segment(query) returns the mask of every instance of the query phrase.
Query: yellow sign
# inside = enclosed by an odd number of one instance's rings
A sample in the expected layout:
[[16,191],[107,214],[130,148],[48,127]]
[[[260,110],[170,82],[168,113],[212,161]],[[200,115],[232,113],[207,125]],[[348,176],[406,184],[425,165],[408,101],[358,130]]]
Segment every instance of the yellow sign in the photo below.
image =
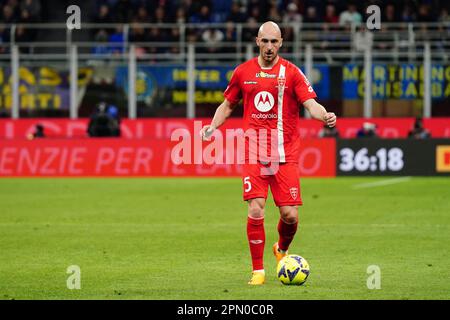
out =
[[443,146],[441,145],[442,146],[437,146],[436,151],[436,168],[437,172],[450,172],[450,146],[448,145]]
[[[415,99],[424,97],[424,70],[423,66],[408,64],[392,65],[376,64],[373,67],[372,80],[372,94],[375,99],[393,98],[396,99]],[[364,81],[366,72],[363,67],[355,64],[348,64],[343,67],[343,78],[344,98],[351,99],[363,98],[365,94],[365,86]],[[450,97],[450,66],[436,65],[431,65],[431,97],[441,99]]]
[[[70,76],[67,71],[58,70],[50,67],[21,67],[19,70],[19,104],[21,109],[67,109],[69,106],[69,96]],[[0,68],[0,109],[11,109],[12,103],[12,76],[9,69],[7,72],[5,68]],[[92,68],[80,68],[78,71],[78,84],[79,88],[85,87],[92,78],[93,72]]]

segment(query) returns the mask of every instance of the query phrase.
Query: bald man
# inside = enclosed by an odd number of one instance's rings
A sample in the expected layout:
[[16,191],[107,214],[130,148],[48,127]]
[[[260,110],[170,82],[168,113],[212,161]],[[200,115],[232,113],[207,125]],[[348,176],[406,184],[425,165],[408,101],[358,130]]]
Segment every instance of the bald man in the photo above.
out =
[[243,200],[248,202],[247,235],[252,262],[252,274],[249,285],[262,285],[265,281],[265,274],[263,258],[265,239],[264,221],[265,207],[269,185],[275,204],[279,209],[280,217],[277,228],[279,236],[278,241],[271,247],[277,263],[288,254],[288,249],[296,233],[298,224],[298,208],[302,203],[300,188],[298,164],[300,145],[298,130],[299,122],[299,107],[304,106],[314,119],[321,121],[330,127],[334,127],[336,123],[335,113],[329,112],[315,100],[316,95],[308,80],[298,67],[278,55],[279,50],[283,42],[280,29],[276,23],[269,21],[261,25],[255,42],[259,48],[259,56],[237,66],[224,93],[225,100],[217,109],[210,124],[203,127],[200,133],[204,140],[208,140],[214,130],[222,126],[242,99],[244,110],[244,131],[247,138],[251,132],[257,143],[256,148],[246,139],[242,180],[243,186]]

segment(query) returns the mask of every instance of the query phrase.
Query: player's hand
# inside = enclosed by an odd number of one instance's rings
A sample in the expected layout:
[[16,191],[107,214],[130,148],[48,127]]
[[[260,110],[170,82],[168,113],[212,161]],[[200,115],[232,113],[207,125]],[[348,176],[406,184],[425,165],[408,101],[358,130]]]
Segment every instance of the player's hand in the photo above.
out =
[[200,131],[200,136],[201,136],[203,141],[208,141],[212,140],[210,138],[213,133],[215,129],[213,126],[209,125],[205,125]]
[[329,112],[325,114],[323,118],[324,121],[330,128],[335,126],[336,124],[337,119],[335,114],[333,112]]

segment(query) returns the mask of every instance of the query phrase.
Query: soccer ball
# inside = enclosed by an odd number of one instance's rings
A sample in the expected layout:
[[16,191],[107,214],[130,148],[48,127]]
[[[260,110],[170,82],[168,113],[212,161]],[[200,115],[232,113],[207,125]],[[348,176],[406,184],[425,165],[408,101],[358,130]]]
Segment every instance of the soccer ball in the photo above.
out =
[[287,255],[280,260],[277,266],[277,277],[283,284],[288,285],[302,285],[307,279],[309,275],[310,271],[308,262],[302,257],[298,255]]

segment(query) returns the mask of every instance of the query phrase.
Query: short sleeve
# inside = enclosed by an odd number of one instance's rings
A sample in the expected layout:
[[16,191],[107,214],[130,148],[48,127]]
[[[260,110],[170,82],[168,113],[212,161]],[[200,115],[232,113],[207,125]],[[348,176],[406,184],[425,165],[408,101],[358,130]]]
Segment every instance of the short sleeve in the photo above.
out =
[[225,91],[224,92],[224,97],[233,104],[237,103],[241,100],[242,96],[239,78],[239,71],[237,67],[233,72],[232,76],[228,85]]
[[312,87],[309,81],[303,73],[298,67],[294,66],[294,72],[293,70],[294,78],[294,89],[297,99],[298,102],[302,104],[309,99],[312,99],[317,97],[317,96]]

